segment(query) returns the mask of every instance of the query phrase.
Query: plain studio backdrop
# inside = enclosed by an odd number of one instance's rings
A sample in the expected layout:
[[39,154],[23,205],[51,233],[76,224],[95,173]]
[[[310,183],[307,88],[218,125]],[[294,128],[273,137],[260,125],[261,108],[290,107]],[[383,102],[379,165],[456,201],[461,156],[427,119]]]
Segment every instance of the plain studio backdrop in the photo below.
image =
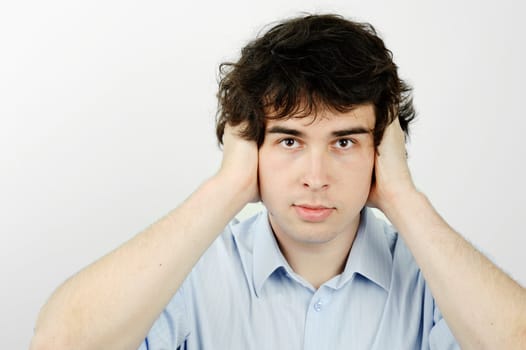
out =
[[451,225],[524,286],[526,282],[524,213],[526,196],[524,84],[526,80],[526,26],[523,2],[507,0],[489,2],[423,1],[298,1],[269,0],[257,2],[225,0],[216,2],[136,1],[30,1],[4,2],[0,5],[0,271],[2,276],[0,329],[3,349],[27,349],[38,310],[58,285],[83,267],[123,243],[178,205],[205,179],[215,173],[221,159],[214,132],[218,63],[237,59],[241,48],[268,23],[305,12],[336,12],[357,20],[373,23],[393,53],[401,75],[413,86],[418,118],[414,125],[409,150],[414,181]]

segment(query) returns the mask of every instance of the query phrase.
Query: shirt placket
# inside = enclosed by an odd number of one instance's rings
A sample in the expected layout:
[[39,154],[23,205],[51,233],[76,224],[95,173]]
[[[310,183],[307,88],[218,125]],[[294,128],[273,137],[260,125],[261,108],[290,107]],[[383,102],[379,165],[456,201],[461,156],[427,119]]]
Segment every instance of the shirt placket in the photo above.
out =
[[330,317],[330,308],[331,290],[328,288],[320,287],[313,295],[310,301],[306,315],[305,326],[304,343],[303,350],[317,350],[326,348],[328,339],[332,336],[331,331],[327,326],[328,322],[326,322],[328,317]]

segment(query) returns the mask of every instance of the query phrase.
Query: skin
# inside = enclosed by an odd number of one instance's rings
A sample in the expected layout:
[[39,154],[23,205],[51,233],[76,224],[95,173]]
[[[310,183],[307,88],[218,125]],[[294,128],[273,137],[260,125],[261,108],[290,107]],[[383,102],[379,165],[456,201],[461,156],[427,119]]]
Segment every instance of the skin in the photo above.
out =
[[[336,144],[329,135],[342,124],[369,120],[355,111],[355,116],[329,116],[310,126],[301,124],[301,120],[288,122],[304,133],[298,150],[280,149],[270,136],[258,152],[256,143],[240,139],[237,128],[226,127],[223,160],[219,171],[202,185],[177,208],[123,245],[70,278],[54,292],[39,314],[30,349],[137,349],[152,325],[199,258],[232,218],[246,203],[259,199],[258,172],[261,182],[261,197],[269,208],[271,223],[280,244],[295,269],[315,286],[342,270],[342,258],[348,253],[356,232],[358,210],[365,202],[382,210],[402,235],[420,267],[447,322],[463,349],[522,349],[526,347],[526,292],[449,227],[433,208],[425,196],[415,188],[406,162],[404,136],[397,120],[388,127],[376,152],[367,146],[367,135],[351,157],[332,148]],[[308,223],[299,219],[293,206],[318,201],[335,209],[324,222]],[[361,188],[355,192],[343,188],[353,184],[336,169],[337,165],[345,168]],[[323,269],[316,269],[308,262],[314,253]],[[275,176],[276,190],[272,189],[271,175],[282,169],[288,170]],[[376,183],[369,188],[373,164]],[[344,249],[337,249],[335,242],[345,241]],[[211,206],[216,210],[201,210]]]
[[[326,111],[315,119],[309,118],[295,118],[267,121],[265,140],[259,150],[259,179],[261,199],[269,211],[269,220],[281,249],[288,262],[295,271],[317,288],[324,282],[341,272],[355,236],[359,223],[360,213],[368,198],[371,182],[375,153],[372,131],[376,122],[373,105],[358,106],[348,113],[337,113]],[[324,218],[318,215],[328,216]]]
[[376,181],[371,189],[368,204],[380,209],[398,230],[414,256],[448,325],[462,349],[526,349],[526,290],[510,278],[449,226],[433,207],[425,195],[416,189],[407,164],[404,143],[404,135],[397,120],[386,129],[375,159],[375,171]]

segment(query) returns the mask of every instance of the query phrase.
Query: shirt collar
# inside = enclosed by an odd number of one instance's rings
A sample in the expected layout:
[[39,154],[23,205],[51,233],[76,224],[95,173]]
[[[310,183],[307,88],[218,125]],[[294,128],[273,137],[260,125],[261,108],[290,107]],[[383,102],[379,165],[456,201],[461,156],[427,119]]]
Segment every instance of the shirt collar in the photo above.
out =
[[292,269],[279,248],[277,241],[274,235],[268,219],[268,213],[265,209],[259,216],[255,224],[257,227],[254,231],[255,235],[254,240],[253,257],[254,261],[253,268],[253,279],[255,292],[257,296],[259,296],[262,288],[267,279],[279,268],[283,268],[291,274]]
[[360,224],[343,272],[340,276],[329,281],[327,285],[336,289],[340,288],[352,279],[355,274],[359,274],[373,282],[386,290],[389,290],[391,279],[393,263],[393,258],[389,241],[389,237],[386,234],[385,229],[386,225],[381,219],[377,218],[371,209],[366,207],[361,211]]
[[[372,210],[366,207],[362,211],[360,215],[360,224],[343,273],[327,282],[326,285],[334,289],[339,289],[352,279],[355,274],[359,274],[388,291],[391,282],[392,256],[389,242],[384,230],[384,225],[381,219],[376,218]],[[279,248],[268,219],[268,212],[263,210],[252,223],[250,229],[254,238],[252,249],[253,269],[252,273],[255,293],[258,297],[266,280],[279,268],[285,269],[289,274],[293,275],[292,269],[284,257]]]

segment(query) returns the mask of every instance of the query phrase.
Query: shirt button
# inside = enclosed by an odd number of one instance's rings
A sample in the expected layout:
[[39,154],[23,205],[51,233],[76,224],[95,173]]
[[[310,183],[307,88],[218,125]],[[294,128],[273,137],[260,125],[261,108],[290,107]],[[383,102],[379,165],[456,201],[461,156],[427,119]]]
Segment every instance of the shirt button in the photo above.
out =
[[316,312],[320,312],[322,308],[322,304],[321,301],[316,302],[313,306],[313,307]]

